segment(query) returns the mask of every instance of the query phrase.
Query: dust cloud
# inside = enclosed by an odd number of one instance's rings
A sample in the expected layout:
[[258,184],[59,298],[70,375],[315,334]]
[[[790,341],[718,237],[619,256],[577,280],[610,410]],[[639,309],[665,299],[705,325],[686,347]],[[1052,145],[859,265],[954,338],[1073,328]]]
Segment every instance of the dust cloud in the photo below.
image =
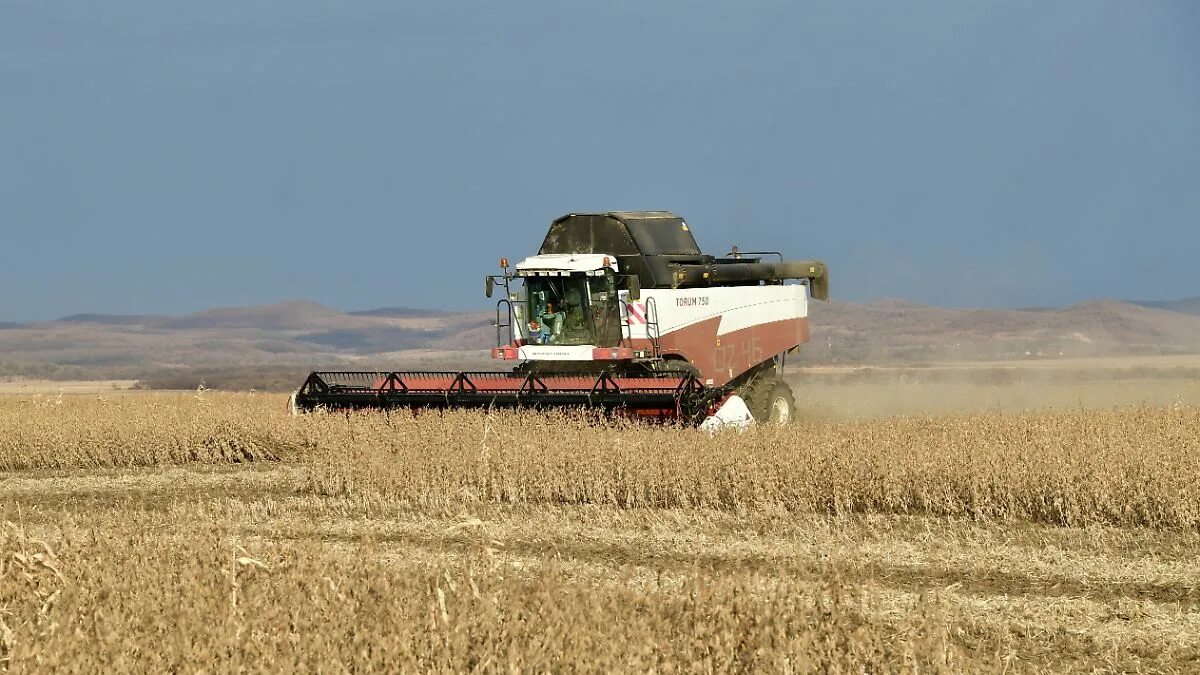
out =
[[1063,360],[1037,362],[985,363],[912,367],[790,368],[785,375],[793,388],[800,417],[835,420],[989,412],[1016,413],[1037,410],[1106,410],[1132,406],[1159,407],[1200,405],[1200,357],[1174,357],[1161,359],[1129,358]]

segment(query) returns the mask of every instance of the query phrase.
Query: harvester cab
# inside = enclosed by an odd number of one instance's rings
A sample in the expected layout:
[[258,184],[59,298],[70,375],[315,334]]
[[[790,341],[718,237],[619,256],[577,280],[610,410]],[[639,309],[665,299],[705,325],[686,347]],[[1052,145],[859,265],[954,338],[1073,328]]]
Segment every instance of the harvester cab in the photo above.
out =
[[612,212],[592,214],[567,214],[553,221],[538,253],[512,266],[502,259],[501,274],[486,277],[486,293],[491,298],[499,286],[504,294],[497,302],[495,359],[510,364],[508,371],[475,373],[313,372],[293,397],[294,409],[333,408],[583,406],[638,416],[700,424],[744,424],[750,419],[786,423],[794,416],[794,398],[782,375],[786,355],[808,340],[808,300],[828,298],[828,273],[824,264],[815,260],[786,262],[781,254],[733,251],[722,258],[701,253],[686,221],[670,212]]
[[594,359],[596,350],[619,348],[623,337],[623,309],[629,298],[628,281],[621,278],[615,257],[601,254],[548,254],[530,257],[517,264],[514,269],[497,278],[504,286],[507,299],[499,301],[497,327],[510,331],[493,352],[495,358],[527,361],[573,361]]

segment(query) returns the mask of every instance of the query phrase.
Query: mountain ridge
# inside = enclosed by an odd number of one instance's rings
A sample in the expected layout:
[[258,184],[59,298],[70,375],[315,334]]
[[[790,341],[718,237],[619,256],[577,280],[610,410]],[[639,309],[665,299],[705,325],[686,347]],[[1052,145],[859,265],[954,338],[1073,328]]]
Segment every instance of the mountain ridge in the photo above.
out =
[[[345,311],[308,301],[291,301],[258,306],[217,308],[178,316],[77,314],[57,320],[0,327],[0,375],[31,372],[58,376],[135,377],[147,370],[226,366],[269,367],[280,365],[317,368],[390,368],[399,362],[445,360],[453,364],[491,365],[486,350],[496,345],[495,311],[451,312],[393,307],[368,310]],[[813,302],[810,306],[811,341],[795,357],[799,363],[903,363],[952,360],[1188,353],[1200,353],[1200,315],[1117,300],[1088,301],[1060,308],[942,308],[893,299],[873,303]]]
[[1150,308],[1161,309],[1194,315],[1200,316],[1200,296],[1195,296],[1175,300],[1157,301],[1133,300],[1129,303]]

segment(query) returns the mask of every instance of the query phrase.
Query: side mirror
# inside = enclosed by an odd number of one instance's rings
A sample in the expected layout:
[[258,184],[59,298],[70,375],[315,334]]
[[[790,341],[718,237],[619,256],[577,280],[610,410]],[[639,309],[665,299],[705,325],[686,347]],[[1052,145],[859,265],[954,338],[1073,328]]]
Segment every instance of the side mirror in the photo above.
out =
[[485,293],[487,298],[491,298],[493,295],[495,282],[493,277],[487,276],[485,283]]
[[628,283],[629,300],[632,302],[636,302],[640,301],[641,297],[640,280],[638,276],[635,275],[627,277]]

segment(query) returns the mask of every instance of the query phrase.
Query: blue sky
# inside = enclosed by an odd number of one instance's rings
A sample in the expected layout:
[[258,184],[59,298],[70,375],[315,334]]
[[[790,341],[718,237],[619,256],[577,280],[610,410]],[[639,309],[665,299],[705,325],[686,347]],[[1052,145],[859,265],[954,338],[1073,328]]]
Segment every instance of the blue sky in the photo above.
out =
[[534,253],[551,218],[566,211],[667,208],[686,216],[706,250],[769,248],[829,262],[835,296],[856,301],[893,297],[948,306],[1015,306],[1061,304],[1102,297],[1171,298],[1200,293],[1200,3],[1103,1],[911,2],[459,2],[251,0],[172,3],[159,0],[14,0],[0,8],[0,320],[36,320],[79,312],[182,313],[213,307],[308,299],[347,309],[392,306],[483,308],[482,279],[501,257]]

